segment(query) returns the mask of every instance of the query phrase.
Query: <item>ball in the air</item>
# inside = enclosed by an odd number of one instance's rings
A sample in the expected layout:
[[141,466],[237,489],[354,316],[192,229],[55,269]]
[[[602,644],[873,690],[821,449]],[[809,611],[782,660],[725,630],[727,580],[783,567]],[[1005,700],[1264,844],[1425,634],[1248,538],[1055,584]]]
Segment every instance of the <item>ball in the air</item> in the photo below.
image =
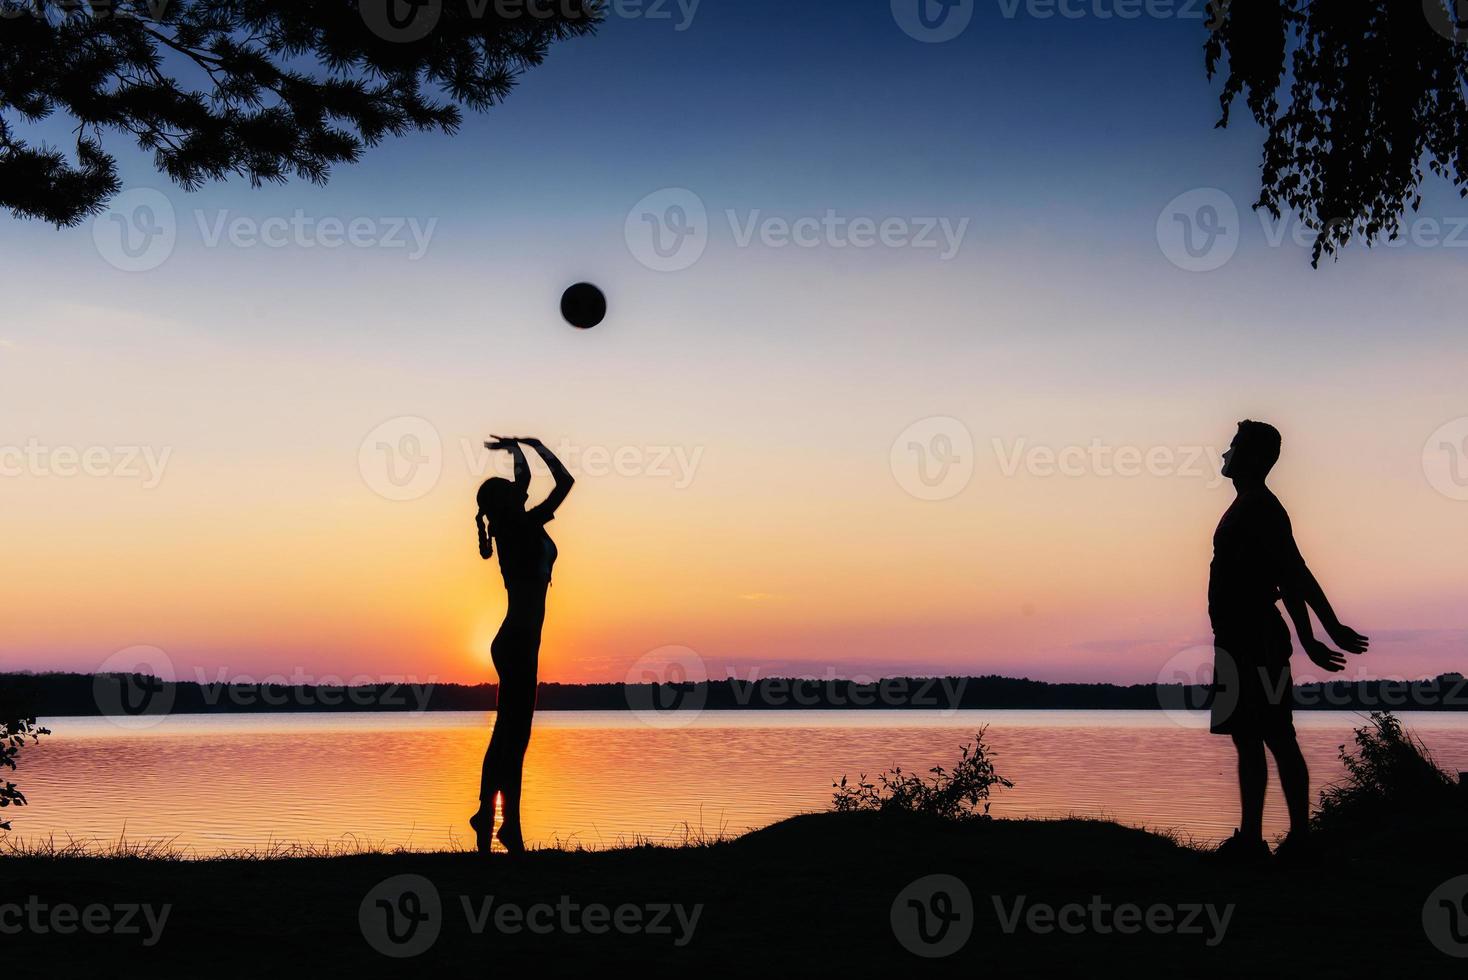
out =
[[605,296],[599,288],[592,284],[581,281],[566,289],[561,299],[561,312],[566,321],[579,329],[589,329],[601,323],[605,317],[607,309]]

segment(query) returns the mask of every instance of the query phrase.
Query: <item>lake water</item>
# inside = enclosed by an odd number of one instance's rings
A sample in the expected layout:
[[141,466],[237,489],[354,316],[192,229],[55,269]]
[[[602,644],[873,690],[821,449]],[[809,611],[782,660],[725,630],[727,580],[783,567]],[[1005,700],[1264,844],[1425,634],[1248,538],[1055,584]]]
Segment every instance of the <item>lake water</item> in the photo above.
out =
[[[1136,826],[1173,829],[1200,842],[1221,839],[1236,825],[1236,787],[1231,743],[1207,732],[1203,714],[1184,718],[1160,711],[804,711],[705,712],[683,728],[650,727],[631,712],[540,712],[524,778],[526,836],[536,843],[603,847],[639,839],[673,843],[691,834],[736,834],[798,813],[828,809],[833,779],[900,765],[909,771],[955,762],[961,744],[983,725],[999,770],[1016,788],[996,793],[992,812],[999,817],[1103,816]],[[473,846],[466,818],[476,809],[478,775],[493,713],[448,712],[407,715],[301,714],[167,717],[153,727],[130,731],[104,718],[60,718],[47,721],[54,734],[23,751],[15,778],[32,805],[7,811],[17,837],[104,840],[167,840],[198,855],[281,842],[357,843],[427,849]],[[1317,789],[1342,774],[1336,751],[1364,717],[1350,712],[1301,712],[1296,723]],[[1468,714],[1402,712],[1400,716],[1448,770],[1468,770]],[[1284,831],[1285,817],[1277,784],[1271,784],[1267,820],[1270,834]]]

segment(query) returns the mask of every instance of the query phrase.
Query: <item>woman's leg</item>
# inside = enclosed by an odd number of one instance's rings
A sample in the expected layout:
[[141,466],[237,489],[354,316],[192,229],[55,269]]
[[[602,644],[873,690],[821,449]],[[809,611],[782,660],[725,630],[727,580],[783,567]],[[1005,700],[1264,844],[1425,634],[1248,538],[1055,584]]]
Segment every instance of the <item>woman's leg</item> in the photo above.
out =
[[502,795],[503,823],[499,837],[511,851],[523,848],[520,818],[520,804],[524,757],[528,748],[538,684],[538,653],[544,616],[545,588],[511,588],[510,608],[492,649],[499,680],[496,720],[484,764],[481,782],[481,825],[492,823],[495,793]]

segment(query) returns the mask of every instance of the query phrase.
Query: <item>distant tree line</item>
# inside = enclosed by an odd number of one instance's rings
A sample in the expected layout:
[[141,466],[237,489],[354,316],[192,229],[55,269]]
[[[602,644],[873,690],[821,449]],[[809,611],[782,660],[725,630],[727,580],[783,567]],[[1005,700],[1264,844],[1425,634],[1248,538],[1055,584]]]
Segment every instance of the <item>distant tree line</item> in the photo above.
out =
[[[542,710],[622,710],[937,709],[989,708],[1032,709],[1201,709],[1211,706],[1213,692],[1205,685],[1056,683],[990,675],[975,677],[896,677],[873,681],[776,677],[747,682],[736,679],[680,684],[541,684],[538,705]],[[27,711],[38,717],[114,715],[211,714],[265,712],[494,710],[498,685],[469,685],[412,681],[345,686],[306,684],[169,682],[138,674],[0,674],[0,690],[27,688]],[[1447,673],[1432,679],[1343,681],[1297,685],[1294,694],[1297,710],[1460,710],[1468,707],[1468,683],[1460,673]]]

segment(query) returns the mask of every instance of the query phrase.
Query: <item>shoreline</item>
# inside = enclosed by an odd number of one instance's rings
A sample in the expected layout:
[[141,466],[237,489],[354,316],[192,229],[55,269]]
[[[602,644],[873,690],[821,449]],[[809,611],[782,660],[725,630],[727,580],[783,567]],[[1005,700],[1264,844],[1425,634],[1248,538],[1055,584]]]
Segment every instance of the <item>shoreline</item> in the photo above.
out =
[[[823,975],[843,963],[862,975],[914,966],[929,952],[902,919],[904,899],[942,882],[965,921],[960,942],[937,963],[1007,975],[1071,974],[1082,956],[1089,972],[1110,966],[1133,975],[1169,975],[1184,963],[1189,976],[1236,976],[1264,962],[1305,975],[1449,975],[1457,963],[1435,948],[1421,925],[1423,902],[1451,875],[1441,850],[1422,860],[1420,844],[1432,838],[1461,854],[1461,844],[1416,826],[1312,870],[1219,867],[1169,836],[1093,820],[999,820],[956,823],[874,814],[820,813],[794,817],[731,840],[599,851],[542,850],[520,857],[466,853],[414,853],[201,860],[79,857],[0,857],[18,916],[30,901],[39,927],[6,936],[7,953],[64,977],[116,965],[118,955],[157,975],[258,975],[262,956],[288,967],[288,975],[421,975],[432,968],[484,974],[487,965],[543,970],[553,956],[558,976],[617,965],[654,975],[690,970],[721,977],[756,950],[778,972]],[[127,935],[48,929],[50,909],[94,907],[152,911],[152,924]],[[1320,923],[1360,921],[1362,881],[1371,881],[1370,921],[1358,942],[1318,935]],[[408,931],[384,932],[381,910],[411,911],[430,927],[431,942],[408,942]],[[1153,928],[1119,930],[1096,917],[1131,908],[1154,911]],[[589,929],[576,910],[624,910],[623,928]],[[682,931],[647,929],[658,910],[683,908]],[[1213,929],[1179,929],[1187,912],[1213,906]],[[1072,910],[1076,928],[1057,929],[1056,918],[1014,913],[1034,909]],[[546,908],[545,929],[525,927]]]

